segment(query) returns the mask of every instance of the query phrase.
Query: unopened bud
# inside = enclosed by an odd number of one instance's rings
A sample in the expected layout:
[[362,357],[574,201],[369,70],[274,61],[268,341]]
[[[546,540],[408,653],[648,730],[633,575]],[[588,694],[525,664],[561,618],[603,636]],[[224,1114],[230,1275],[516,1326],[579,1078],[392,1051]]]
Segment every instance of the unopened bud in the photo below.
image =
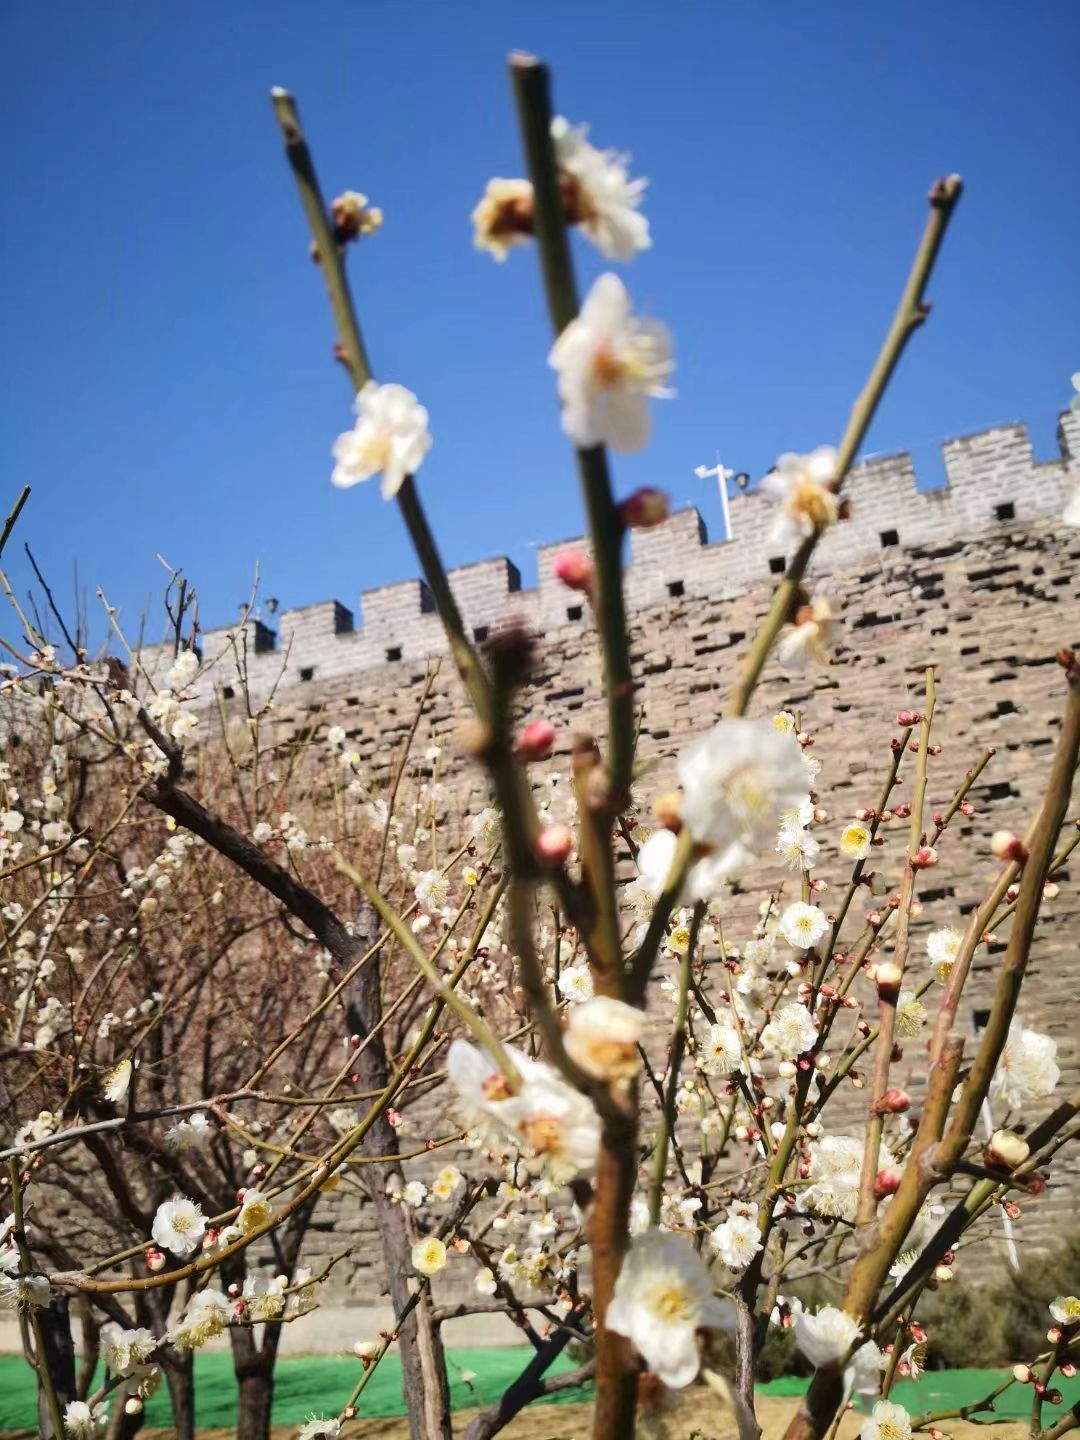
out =
[[530,722],[525,726],[518,737],[517,748],[518,755],[526,762],[537,761],[547,758],[551,753],[556,735],[555,727],[547,719],[538,719]]
[[942,753],[942,749],[941,745],[936,743],[927,745],[927,753],[932,756],[937,756]]
[[900,1183],[900,1177],[895,1171],[883,1169],[876,1175],[874,1183],[874,1194],[876,1198],[880,1199],[893,1194],[898,1190]]
[[930,868],[936,866],[939,862],[938,854],[932,846],[921,846],[910,858],[910,864],[913,869]]
[[631,494],[619,507],[620,518],[627,527],[647,529],[662,523],[668,518],[670,511],[668,496],[662,491],[653,487],[642,487]]
[[1066,1361],[1059,1366],[1060,1374],[1067,1379],[1071,1379],[1075,1377],[1077,1373],[1077,1366],[1071,1361]]
[[136,1416],[142,1413],[144,1407],[142,1399],[137,1396],[131,1396],[125,1401],[124,1410],[127,1415]]
[[148,1269],[152,1272],[156,1273],[162,1270],[166,1262],[166,1258],[162,1251],[153,1247],[149,1247],[144,1253],[144,1258]]
[[819,1138],[823,1132],[823,1128],[820,1122],[812,1121],[805,1125],[805,1131],[808,1137],[812,1139]]
[[1028,1364],[1018,1363],[1012,1367],[1012,1373],[1013,1377],[1018,1383],[1025,1384],[1031,1383],[1033,1376],[1033,1372]]
[[969,800],[964,800],[960,802],[958,809],[966,817],[972,817],[975,813],[975,806]]
[[874,1107],[875,1113],[884,1114],[897,1114],[902,1113],[910,1108],[911,1100],[906,1091],[896,1087],[892,1087],[886,1090]]
[[777,1068],[778,1074],[781,1078],[788,1079],[794,1078],[797,1073],[797,1067],[791,1060],[785,1060],[780,1062]]
[[893,807],[892,814],[896,817],[901,819],[908,818],[911,813],[911,805],[907,802],[900,802]]
[[1056,1387],[1052,1387],[1046,1391],[1045,1398],[1048,1403],[1055,1406],[1061,1404],[1063,1398],[1061,1390]]
[[559,552],[553,562],[553,574],[570,590],[590,592],[592,588],[594,577],[594,568],[591,559],[581,551],[574,549]]
[[860,821],[866,821],[874,819],[876,813],[874,809],[866,807],[859,807],[855,813],[855,818]]
[[551,866],[558,866],[563,864],[570,854],[573,847],[573,836],[568,826],[561,824],[552,824],[541,829],[536,842],[537,855],[544,864]]
[[1022,863],[1027,859],[1027,851],[1021,839],[1011,831],[999,830],[992,835],[990,845],[991,851],[996,858],[1002,861]]
[[950,1267],[943,1265],[939,1265],[934,1268],[933,1277],[939,1284],[946,1284],[952,1282],[954,1275]]
[[905,728],[909,728],[921,722],[922,716],[919,712],[910,710],[901,710],[896,717],[896,723]]
[[996,1130],[985,1148],[984,1157],[986,1165],[1012,1170],[1023,1163],[1030,1153],[1030,1147],[1022,1137],[1010,1130]]

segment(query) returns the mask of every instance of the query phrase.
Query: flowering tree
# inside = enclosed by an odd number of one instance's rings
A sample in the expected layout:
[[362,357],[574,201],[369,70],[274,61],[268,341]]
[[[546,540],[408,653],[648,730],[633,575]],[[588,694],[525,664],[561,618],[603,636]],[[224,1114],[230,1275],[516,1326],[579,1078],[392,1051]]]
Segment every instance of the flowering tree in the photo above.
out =
[[[460,747],[488,776],[493,806],[472,818],[450,814],[437,775],[421,783],[407,824],[397,809],[404,759],[376,796],[357,774],[343,726],[309,739],[333,752],[336,778],[316,812],[327,832],[311,840],[303,769],[265,752],[250,702],[239,728],[221,725],[237,788],[221,813],[195,795],[209,773],[191,688],[201,664],[186,601],[175,605],[175,662],[164,686],[130,653],[128,668],[59,664],[25,614],[12,692],[62,720],[61,746],[93,741],[137,771],[122,813],[167,816],[179,864],[194,836],[247,906],[273,901],[297,946],[326,955],[327,993],[298,994],[299,1020],[271,1006],[258,1030],[277,1027],[242,1090],[253,1091],[285,1054],[312,1114],[295,1123],[298,1096],[221,1094],[207,1076],[190,1102],[178,1075],[157,1068],[155,1107],[110,1119],[117,1142],[145,1156],[141,1127],[182,1106],[240,1134],[255,1154],[230,1170],[227,1201],[189,1173],[139,1217],[149,1274],[118,1269],[131,1255],[56,1263],[24,1217],[40,1157],[89,1140],[68,1091],[14,1138],[6,1291],[25,1313],[54,1433],[93,1434],[108,1393],[142,1380],[163,1346],[193,1349],[221,1330],[291,1318],[315,1299],[316,1277],[295,1270],[300,1249],[263,1290],[237,1267],[252,1247],[275,1244],[356,1161],[368,1164],[396,1323],[364,1352],[364,1372],[335,1415],[310,1420],[304,1436],[347,1434],[367,1382],[392,1343],[399,1342],[414,1437],[451,1433],[440,1323],[451,1314],[505,1310],[534,1342],[534,1356],[500,1402],[469,1424],[470,1440],[496,1434],[522,1406],[569,1381],[548,1370],[572,1339],[591,1354],[570,1382],[595,1377],[595,1440],[632,1437],[641,1395],[705,1379],[730,1394],[744,1440],[754,1440],[754,1370],[770,1324],[789,1325],[814,1377],[787,1430],[788,1440],[825,1437],[854,1393],[876,1396],[865,1440],[901,1440],[942,1417],[909,1415],[889,1398],[896,1377],[921,1367],[919,1298],[948,1279],[958,1249],[985,1234],[989,1216],[1040,1190],[1053,1155],[1077,1133],[1080,1092],[1058,1101],[1055,1043],[1024,1024],[1020,999],[1040,909],[1079,835],[1065,830],[1080,741],[1080,663],[1061,650],[1062,721],[1041,804],[1022,832],[994,836],[996,864],[963,929],[935,929],[923,960],[913,934],[923,872],[949,860],[950,827],[991,754],[978,757],[946,808],[927,813],[935,739],[936,672],[928,666],[921,709],[900,711],[879,787],[837,837],[850,877],[835,897],[819,873],[824,827],[812,726],[791,712],[752,717],[758,684],[773,652],[787,667],[820,657],[835,616],[804,584],[820,536],[846,518],[845,480],[906,342],[928,316],[924,293],[962,185],[940,180],[895,318],[838,446],[781,458],[765,483],[790,560],[721,721],[676,756],[677,787],[644,795],[621,568],[625,531],[665,519],[666,499],[652,488],[615,501],[607,453],[645,448],[651,399],[668,395],[674,352],[664,327],[636,316],[621,278],[605,273],[579,307],[568,232],[576,227],[613,262],[649,245],[642,180],[549,109],[547,72],[529,56],[510,60],[529,178],[492,180],[473,217],[477,244],[496,256],[535,243],[555,334],[550,360],[589,515],[589,550],[563,553],[556,573],[592,606],[607,707],[606,735],[575,737],[567,802],[529,778],[555,745],[552,725],[519,714],[535,642],[511,622],[478,651],[465,630],[414,479],[432,447],[427,412],[409,390],[374,380],[344,270],[347,245],[378,230],[379,214],[355,191],[325,205],[291,96],[272,96],[337,326],[338,352],[356,396],[357,422],[334,446],[333,482],[345,488],[378,475],[411,536],[471,712]],[[77,1294],[102,1307],[168,1289],[175,1313],[109,1342],[106,1391],[61,1405],[41,1317],[52,1296]],[[403,1167],[397,1132],[401,1098],[446,1082],[469,1143],[455,1165]],[[30,824],[42,852],[21,854],[27,809],[7,794],[5,874],[32,870],[61,891],[98,855],[70,820]],[[1079,1420],[1075,1410],[1044,1426],[1042,1407],[1080,1340],[1080,1301],[1048,1296],[1054,1322],[1045,1354],[1019,1357],[1012,1384],[1033,1384],[1032,1435],[1054,1440]],[[977,952],[1008,924],[990,1017],[969,1054],[956,1017]],[[16,1049],[29,1019],[85,1029],[83,994],[43,992],[40,962],[20,971]],[[792,879],[764,893],[752,934],[733,935],[726,904],[733,886],[750,887],[763,852],[780,853]],[[120,1108],[171,1003],[152,997],[147,1021],[104,1080],[104,1100]],[[901,1042],[926,1045],[927,1084],[916,1100],[893,1080]],[[453,1259],[473,1266],[472,1299],[438,1308],[431,1289]],[[231,1113],[243,1101],[270,1108],[274,1160],[259,1160],[256,1131]],[[804,1310],[794,1292],[801,1279],[824,1272],[839,1284],[838,1304]],[[342,1001],[347,1059],[335,1074],[317,1021]],[[367,1108],[319,1131],[347,1075]],[[903,862],[893,875],[873,863],[887,833],[901,834]],[[988,1097],[1006,1122],[983,1144],[975,1132]],[[709,1336],[733,1333],[734,1374]],[[27,911],[5,915],[12,951]],[[176,944],[190,944],[192,917],[179,914]],[[228,993],[258,1003],[255,979]],[[910,769],[911,801],[892,798]]]

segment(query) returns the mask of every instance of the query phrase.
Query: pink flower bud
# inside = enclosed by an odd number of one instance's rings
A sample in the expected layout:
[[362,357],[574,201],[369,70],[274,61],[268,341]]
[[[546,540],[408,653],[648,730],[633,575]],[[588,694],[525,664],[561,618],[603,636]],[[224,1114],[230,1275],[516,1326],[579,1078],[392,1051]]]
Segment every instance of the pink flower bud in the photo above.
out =
[[928,744],[927,749],[928,756],[939,756],[942,752],[942,748],[940,744]]
[[994,856],[1002,861],[1022,863],[1027,859],[1027,851],[1022,840],[1011,831],[1001,830],[994,832],[991,838],[991,850]]
[[403,1117],[401,1111],[391,1108],[386,1111],[386,1117],[387,1121],[392,1127],[397,1128],[402,1122]]
[[559,553],[555,558],[553,564],[553,573],[568,589],[589,592],[592,587],[594,576],[594,569],[591,559],[579,550],[567,550]]
[[1075,1377],[1077,1373],[1077,1367],[1072,1361],[1066,1361],[1059,1366],[1061,1375],[1067,1379],[1071,1379]]
[[875,816],[875,809],[866,807],[859,807],[855,813],[855,818],[860,821],[865,821],[872,820]]
[[969,800],[962,800],[958,808],[965,817],[972,817],[975,813],[975,807]]
[[939,862],[938,854],[932,846],[922,846],[909,858],[912,869],[930,868],[936,866]]
[[241,1286],[234,1282],[227,1287],[227,1293],[230,1298],[236,1299],[241,1293]]
[[1054,1387],[1047,1390],[1045,1397],[1046,1401],[1052,1405],[1061,1405],[1063,1396],[1060,1389]]
[[874,1194],[876,1198],[880,1199],[893,1194],[898,1190],[900,1183],[900,1176],[894,1171],[882,1169],[876,1176],[874,1183]]
[[619,507],[619,514],[626,527],[646,529],[654,527],[667,519],[670,512],[668,497],[664,492],[653,487],[642,487],[631,494]]
[[546,759],[551,753],[556,735],[555,727],[547,719],[538,719],[530,722],[525,726],[518,737],[517,748],[518,754],[523,761],[528,762]]
[[901,710],[896,717],[896,723],[902,727],[909,728],[921,722],[922,716],[920,712],[909,710]]
[[900,802],[893,807],[892,814],[896,817],[901,819],[908,818],[911,813],[911,805],[907,802]]
[[554,867],[562,865],[568,857],[573,847],[573,837],[569,827],[561,824],[553,824],[542,828],[537,838],[536,847],[538,858],[546,865]]
[[886,1090],[874,1107],[875,1114],[897,1114],[902,1113],[910,1108],[911,1102],[910,1096],[903,1090],[896,1087],[892,1087]]
[[1029,1145],[1021,1136],[1010,1130],[997,1130],[993,1134],[984,1151],[984,1159],[987,1166],[1012,1170],[1023,1163],[1030,1153]]
[[166,1258],[162,1251],[154,1247],[149,1247],[144,1253],[144,1258],[148,1269],[152,1272],[156,1273],[162,1270],[166,1262]]

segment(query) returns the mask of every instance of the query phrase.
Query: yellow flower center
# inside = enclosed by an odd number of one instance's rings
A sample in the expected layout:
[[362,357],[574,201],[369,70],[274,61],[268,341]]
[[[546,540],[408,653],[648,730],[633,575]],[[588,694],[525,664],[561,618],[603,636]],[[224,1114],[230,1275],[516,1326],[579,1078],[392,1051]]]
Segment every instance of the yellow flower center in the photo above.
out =
[[656,1289],[651,1297],[650,1307],[659,1319],[666,1322],[689,1321],[693,1319],[695,1311],[689,1292],[685,1286],[676,1280],[672,1280],[663,1283]]
[[554,1153],[562,1149],[563,1137],[563,1128],[558,1120],[549,1116],[534,1116],[523,1122],[521,1129],[526,1142],[535,1153],[540,1155]]
[[805,478],[798,481],[793,485],[788,500],[788,508],[792,514],[804,517],[818,529],[822,529],[833,523],[837,516],[837,501],[832,492],[815,480]]
[[358,446],[360,459],[365,468],[369,468],[373,470],[381,470],[385,468],[391,454],[392,442],[390,437],[385,431],[377,431],[364,439]]

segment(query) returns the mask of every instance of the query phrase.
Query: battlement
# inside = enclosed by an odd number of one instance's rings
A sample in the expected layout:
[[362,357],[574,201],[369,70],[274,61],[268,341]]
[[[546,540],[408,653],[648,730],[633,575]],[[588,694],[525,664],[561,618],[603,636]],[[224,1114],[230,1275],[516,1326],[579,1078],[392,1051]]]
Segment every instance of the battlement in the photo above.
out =
[[[1080,482],[1080,412],[1065,411],[1058,420],[1059,458],[1036,461],[1026,424],[1007,424],[943,443],[946,485],[920,491],[911,456],[907,451],[863,462],[853,468],[844,491],[852,503],[852,516],[825,535],[814,556],[813,575],[836,573],[896,547],[963,540],[996,528],[1015,527],[1062,512],[1068,482]],[[351,610],[334,599],[283,612],[276,633],[259,620],[202,634],[203,661],[219,659],[204,684],[221,686],[229,699],[237,668],[228,653],[243,647],[253,697],[263,699],[274,687],[313,683],[446,653],[446,642],[427,584],[414,578],[363,592],[358,626]],[[631,532],[625,591],[630,612],[656,607],[679,597],[724,598],[744,593],[784,570],[784,549],[770,538],[776,510],[768,499],[755,490],[730,501],[731,537],[710,543],[701,515],[693,508],[679,511],[655,529]],[[480,641],[510,614],[543,631],[585,620],[583,597],[567,590],[553,575],[553,558],[569,545],[584,545],[582,540],[568,540],[538,547],[538,586],[522,590],[519,569],[504,556],[450,570],[450,582],[467,626]],[[153,645],[142,650],[143,665],[154,678],[162,676],[173,658],[169,647]]]

